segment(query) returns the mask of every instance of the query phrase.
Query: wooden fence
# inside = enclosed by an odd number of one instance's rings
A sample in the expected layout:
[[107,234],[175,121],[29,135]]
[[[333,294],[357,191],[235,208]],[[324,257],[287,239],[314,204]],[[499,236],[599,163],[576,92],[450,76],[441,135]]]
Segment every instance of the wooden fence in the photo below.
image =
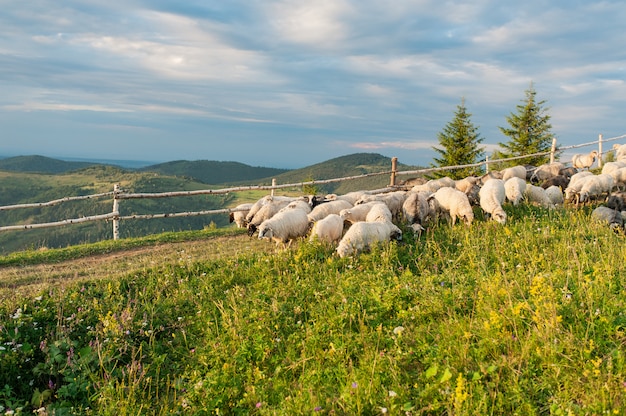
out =
[[93,221],[112,220],[113,228],[113,236],[115,240],[119,239],[119,231],[120,221],[134,219],[150,219],[198,216],[212,214],[229,214],[239,210],[235,208],[189,212],[185,212],[154,214],[140,214],[121,216],[119,212],[119,207],[122,200],[182,197],[200,195],[214,195],[253,190],[268,190],[273,194],[276,189],[295,188],[346,181],[376,176],[390,175],[390,185],[386,188],[375,190],[370,190],[371,193],[379,193],[397,189],[396,178],[400,175],[422,175],[438,171],[444,171],[460,169],[470,167],[483,167],[488,173],[490,164],[504,162],[538,156],[550,155],[550,160],[554,162],[556,154],[570,149],[598,145],[598,166],[602,167],[602,156],[609,152],[603,150],[603,144],[626,138],[626,135],[605,139],[600,134],[597,141],[564,147],[558,147],[554,138],[550,151],[503,159],[482,161],[475,164],[429,168],[407,171],[397,171],[397,158],[392,158],[392,165],[390,171],[381,172],[338,178],[277,185],[273,179],[272,185],[264,186],[246,186],[218,189],[156,193],[124,193],[116,183],[112,192],[83,196],[67,197],[46,202],[0,206],[0,211],[28,208],[48,207],[71,201],[113,197],[113,207],[112,212],[104,214],[71,219],[66,219],[54,222],[4,226],[0,227],[0,231],[25,230],[63,226]]

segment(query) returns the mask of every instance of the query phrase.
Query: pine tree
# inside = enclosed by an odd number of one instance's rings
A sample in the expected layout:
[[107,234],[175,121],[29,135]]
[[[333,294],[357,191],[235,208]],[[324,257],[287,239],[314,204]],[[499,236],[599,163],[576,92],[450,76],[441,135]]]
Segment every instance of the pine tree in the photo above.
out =
[[[484,157],[484,151],[478,146],[483,140],[478,132],[478,128],[474,126],[471,120],[471,114],[467,112],[464,98],[461,103],[457,108],[453,119],[444,127],[443,131],[438,134],[438,138],[441,148],[437,147],[432,148],[441,156],[438,158],[434,158],[436,165],[431,164],[431,167],[439,167],[474,164]],[[447,176],[453,179],[460,179],[472,175],[479,175],[482,173],[480,167],[471,167],[447,171],[440,171],[434,172],[432,176],[437,177]]]
[[[522,104],[518,105],[516,114],[511,113],[506,119],[511,128],[499,127],[500,131],[506,136],[510,138],[509,142],[505,143],[499,143],[502,150],[496,154],[498,158],[506,158],[550,151],[552,143],[553,135],[551,131],[550,117],[545,106],[546,100],[536,101],[536,92],[531,81],[530,87],[525,92],[526,98],[522,100]],[[549,155],[544,155],[515,160],[506,165],[516,165],[523,164],[540,165],[549,161]]]

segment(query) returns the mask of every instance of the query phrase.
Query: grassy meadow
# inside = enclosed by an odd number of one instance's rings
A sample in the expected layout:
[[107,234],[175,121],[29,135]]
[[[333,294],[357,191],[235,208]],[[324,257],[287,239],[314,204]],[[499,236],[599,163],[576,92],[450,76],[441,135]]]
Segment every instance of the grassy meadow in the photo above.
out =
[[[0,414],[188,415],[382,415],[584,415],[623,414],[626,407],[626,306],[624,237],[589,219],[590,208],[547,210],[528,206],[506,207],[510,219],[505,227],[479,218],[470,226],[437,224],[418,237],[405,230],[403,242],[385,244],[355,258],[338,258],[329,246],[302,242],[282,251],[269,242],[262,249],[214,258],[196,252],[165,263],[154,258],[154,265],[113,279],[86,280],[48,288],[18,299],[0,298]],[[53,263],[68,257],[66,249],[50,250],[37,261]],[[25,263],[35,262],[29,252],[24,252]],[[19,264],[19,252],[6,264]]]

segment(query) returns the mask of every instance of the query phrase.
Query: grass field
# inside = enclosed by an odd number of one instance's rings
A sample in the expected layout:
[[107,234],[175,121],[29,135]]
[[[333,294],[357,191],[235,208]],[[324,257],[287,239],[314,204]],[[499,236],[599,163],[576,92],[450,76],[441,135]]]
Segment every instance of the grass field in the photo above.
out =
[[[388,243],[358,257],[339,259],[330,247],[302,242],[284,251],[255,240],[253,245],[244,245],[249,237],[222,230],[195,231],[191,243],[175,234],[143,240],[123,240],[110,246],[86,245],[66,249],[26,252],[0,259],[3,270],[43,268],[23,279],[23,287],[11,286],[9,276],[0,274],[3,296],[0,301],[0,409],[21,414],[87,414],[110,415],[228,414],[291,415],[296,414],[493,415],[582,415],[623,414],[626,407],[625,308],[626,247],[624,237],[589,219],[589,209],[548,211],[528,206],[506,207],[510,219],[506,226],[477,219],[471,227],[437,224],[417,238],[406,232],[402,243]],[[45,281],[56,267],[117,253],[130,253],[125,265],[112,270],[91,261],[82,270]],[[135,263],[128,248],[149,247]],[[217,238],[223,232],[231,233],[227,238]]]

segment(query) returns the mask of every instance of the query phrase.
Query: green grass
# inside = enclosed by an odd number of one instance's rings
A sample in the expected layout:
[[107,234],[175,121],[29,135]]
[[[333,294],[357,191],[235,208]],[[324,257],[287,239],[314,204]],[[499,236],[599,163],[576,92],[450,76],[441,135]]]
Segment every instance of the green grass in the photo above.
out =
[[32,298],[0,305],[0,406],[26,414],[41,407],[57,414],[285,414],[316,414],[541,415],[620,414],[626,406],[625,330],[624,237],[590,221],[588,211],[545,210],[527,207],[507,208],[510,222],[505,226],[478,220],[470,227],[438,224],[416,239],[406,232],[404,242],[386,244],[356,258],[338,258],[328,246],[302,243],[279,254],[258,252],[212,261],[199,257],[161,265],[114,280],[101,280],[47,290]]

